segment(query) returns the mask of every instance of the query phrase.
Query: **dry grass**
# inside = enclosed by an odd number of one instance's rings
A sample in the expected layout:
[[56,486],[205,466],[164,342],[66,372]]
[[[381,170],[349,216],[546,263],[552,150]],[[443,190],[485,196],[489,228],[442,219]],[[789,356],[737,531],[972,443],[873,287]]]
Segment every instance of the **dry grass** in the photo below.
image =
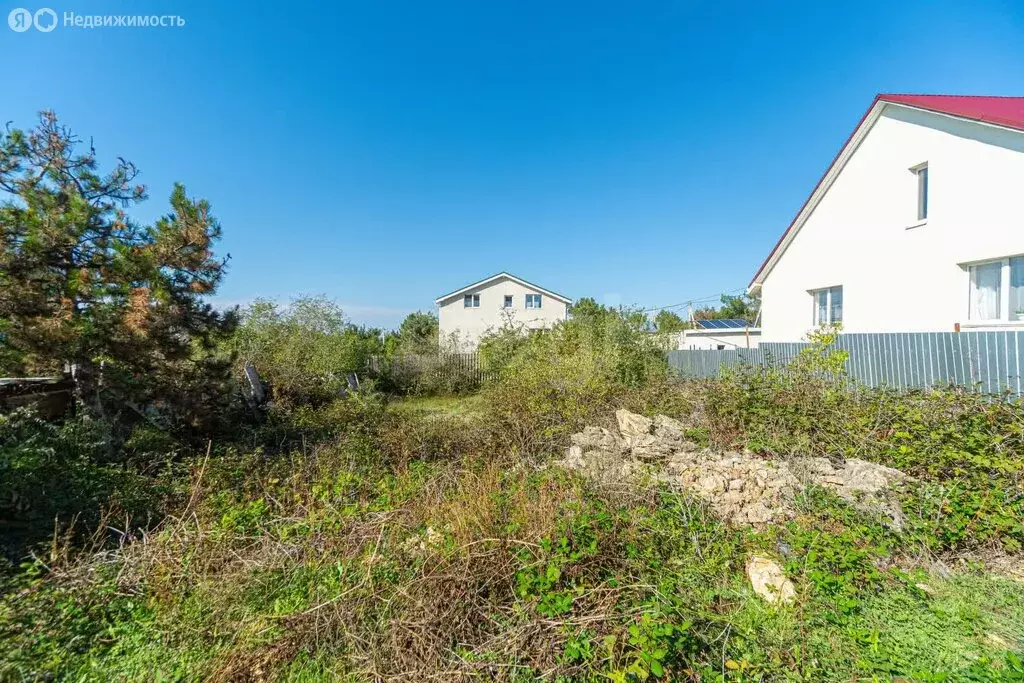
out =
[[[238,529],[224,522],[232,509],[197,485],[195,498],[182,518],[168,518],[162,526],[138,539],[120,553],[118,583],[121,593],[148,596],[183,626],[197,617],[188,610],[196,601],[204,605],[200,623],[217,623],[223,637],[209,638],[212,656],[206,674],[212,680],[269,680],[301,652],[334,652],[350,674],[364,680],[416,680],[513,677],[517,670],[562,671],[557,657],[569,623],[587,623],[597,628],[613,611],[619,590],[593,591],[577,602],[572,621],[544,618],[516,593],[516,572],[543,560],[542,541],[554,537],[562,520],[592,502],[580,483],[561,475],[534,472],[522,466],[510,475],[508,463],[469,458],[436,466],[427,475],[408,468],[376,480],[365,473],[327,495],[315,490],[314,482],[346,477],[345,463],[322,452],[284,482],[269,472],[247,487],[263,491],[257,525]],[[274,601],[299,586],[295,608],[277,611]],[[344,580],[328,585],[318,580],[343,568]],[[376,499],[386,487],[387,505]],[[598,565],[612,558],[595,558]]]

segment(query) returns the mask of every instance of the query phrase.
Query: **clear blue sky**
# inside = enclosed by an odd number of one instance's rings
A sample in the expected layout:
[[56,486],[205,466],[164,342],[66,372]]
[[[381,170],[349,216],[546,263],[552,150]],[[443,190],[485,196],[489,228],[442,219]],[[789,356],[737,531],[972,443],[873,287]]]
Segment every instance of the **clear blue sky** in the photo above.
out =
[[785,3],[493,2],[225,3],[176,1],[50,3],[58,14],[178,14],[188,22],[183,28],[57,28],[49,33],[15,33],[2,26],[2,117],[21,127],[32,125],[35,110],[52,107],[71,128],[95,141],[101,161],[123,156],[138,163],[152,198],[135,214],[146,220],[164,212],[172,181],[211,201],[225,231],[220,250],[231,253],[230,271],[218,297],[221,303],[322,292],[340,301],[354,321],[393,327],[409,310],[432,309],[435,296],[504,269],[570,296],[655,307],[745,286],[877,91],[1024,95],[1024,2],[789,2]]

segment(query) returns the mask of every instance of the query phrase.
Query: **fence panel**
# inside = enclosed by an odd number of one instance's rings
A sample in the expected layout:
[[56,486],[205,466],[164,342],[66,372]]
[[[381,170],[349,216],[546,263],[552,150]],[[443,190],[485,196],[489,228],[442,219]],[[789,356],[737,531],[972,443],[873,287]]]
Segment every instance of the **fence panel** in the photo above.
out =
[[[846,371],[852,380],[870,387],[924,388],[947,384],[966,386],[985,393],[1011,392],[1019,396],[1024,395],[1024,331],[980,331],[976,332],[890,333],[858,333],[837,335],[836,348],[849,352]],[[702,378],[720,377],[722,368],[744,363],[752,365],[781,367],[789,363],[808,344],[764,342],[757,349],[723,350],[680,350],[668,352],[669,363],[674,372],[682,376]]]
[[409,384],[419,381],[429,381],[439,384],[456,381],[478,385],[488,378],[482,366],[478,352],[464,353],[418,354],[399,355],[389,358],[375,356],[370,359],[367,369],[372,376],[378,377],[388,375],[399,384]]

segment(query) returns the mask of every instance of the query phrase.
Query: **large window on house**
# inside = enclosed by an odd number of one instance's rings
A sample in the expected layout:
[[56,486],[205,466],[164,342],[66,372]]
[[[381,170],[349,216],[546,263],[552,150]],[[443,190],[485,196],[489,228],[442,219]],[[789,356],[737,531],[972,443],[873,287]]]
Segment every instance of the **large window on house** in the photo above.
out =
[[974,322],[1003,322],[1024,321],[1024,256],[1016,256],[977,264],[970,266],[969,319]]
[[813,322],[814,326],[828,325],[843,322],[843,290],[842,286],[810,291],[813,298]]
[[480,308],[480,294],[468,294],[464,296],[464,308]]
[[912,168],[911,172],[915,174],[917,182],[917,213],[916,217],[918,221],[925,221],[928,217],[928,166],[926,162]]
[[527,294],[525,297],[525,307],[528,309],[534,308],[538,309],[541,308],[542,297],[541,294]]

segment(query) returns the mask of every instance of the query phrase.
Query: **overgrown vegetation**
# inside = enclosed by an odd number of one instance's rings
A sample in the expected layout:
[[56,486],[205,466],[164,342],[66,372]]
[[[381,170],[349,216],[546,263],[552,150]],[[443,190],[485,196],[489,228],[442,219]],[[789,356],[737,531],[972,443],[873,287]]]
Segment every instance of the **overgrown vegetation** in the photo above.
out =
[[[673,383],[643,327],[613,310],[521,341],[497,376],[465,410],[456,398],[391,405],[373,392],[310,407],[288,407],[275,418],[308,440],[248,448],[238,440],[182,460],[191,473],[160,495],[166,515],[156,526],[129,525],[114,545],[100,537],[78,551],[59,537],[7,578],[0,618],[4,676],[18,678],[281,680],[418,680],[432,677],[585,680],[1023,680],[1024,584],[981,570],[986,559],[1011,559],[1020,548],[1021,406],[954,390],[905,394],[848,390],[836,376],[841,365],[824,339],[786,372],[743,368],[715,382]],[[823,490],[808,489],[795,521],[760,532],[729,527],[695,499],[654,486],[607,489],[547,464],[572,429],[607,416],[617,405],[689,418],[693,437],[720,448],[747,447],[772,458],[856,456],[900,467],[918,479],[905,495],[906,528],[899,534]],[[752,594],[743,571],[752,553],[777,556],[799,591],[793,605],[771,606]],[[20,418],[19,429],[52,434],[52,428]]]
[[258,300],[247,307],[241,314],[241,324],[231,340],[230,347],[234,354],[237,373],[247,363],[251,363],[269,385],[274,400],[292,405],[320,405],[339,397],[348,374],[365,372],[372,356],[384,353],[381,331],[357,327],[347,320],[340,306],[325,297],[304,297],[295,300],[285,308],[271,301]]
[[842,381],[843,354],[831,348],[834,333],[823,334],[791,364],[783,369],[739,367],[722,380],[701,386],[702,403],[713,442],[720,447],[741,445],[776,458],[818,455],[835,458],[858,457],[894,467],[921,479],[903,505],[917,512],[918,527],[909,532],[934,551],[997,546],[1018,552],[1024,543],[1024,412],[1019,399],[1008,396],[987,396],[956,387],[940,390],[898,392],[852,388]]
[[[189,347],[198,365],[255,362],[274,392],[272,406],[258,415],[242,410],[221,373],[195,387],[197,405],[177,408],[187,383],[172,383],[165,404],[157,393],[124,412],[85,396],[64,422],[47,422],[25,409],[0,416],[0,528],[6,560],[0,571],[0,680],[555,680],[1023,681],[1024,410],[1019,401],[953,389],[900,393],[849,387],[827,331],[787,369],[739,368],[716,381],[684,382],[669,378],[661,346],[643,315],[580,301],[571,320],[542,335],[498,333],[483,344],[488,381],[471,397],[397,399],[381,391],[395,380],[384,371],[377,385],[341,396],[343,377],[379,355],[388,358],[435,343],[431,318],[419,313],[393,338],[355,327],[327,300],[305,298],[286,308],[259,301],[217,339],[199,334]],[[791,522],[757,531],[729,526],[696,499],[653,483],[614,487],[589,481],[552,463],[582,425],[606,423],[616,407],[679,418],[692,439],[717,450],[745,449],[767,460],[859,457],[902,469],[915,478],[903,488],[902,532],[823,490],[808,487]],[[128,281],[110,283],[111,297],[77,303],[79,332],[30,353],[26,336],[4,346],[5,359],[51,367],[88,336],[85,321],[116,303]],[[797,589],[793,603],[772,605],[753,594],[743,568],[753,554],[775,557]],[[35,208],[12,204],[1,213],[6,236],[56,226],[23,213],[41,210],[77,226],[55,200],[42,198]],[[180,367],[150,348],[112,346],[96,356],[152,352],[155,360],[110,361],[121,368]],[[45,328],[42,322],[2,308],[4,330]],[[8,253],[29,248],[16,236]]]

